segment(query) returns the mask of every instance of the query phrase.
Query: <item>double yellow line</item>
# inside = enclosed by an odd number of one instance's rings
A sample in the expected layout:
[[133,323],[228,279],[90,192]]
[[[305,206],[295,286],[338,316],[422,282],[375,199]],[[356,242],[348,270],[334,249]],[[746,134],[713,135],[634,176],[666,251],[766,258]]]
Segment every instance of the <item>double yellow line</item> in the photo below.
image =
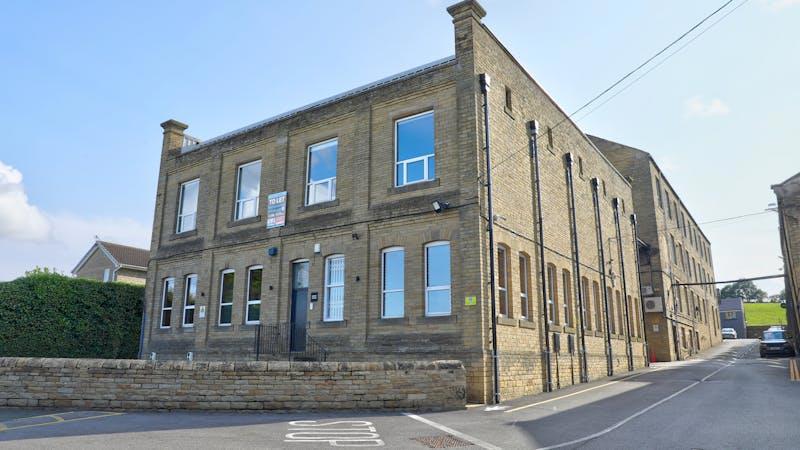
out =
[[798,363],[798,359],[791,359],[789,360],[789,364],[790,380],[793,381],[800,381],[800,368]]

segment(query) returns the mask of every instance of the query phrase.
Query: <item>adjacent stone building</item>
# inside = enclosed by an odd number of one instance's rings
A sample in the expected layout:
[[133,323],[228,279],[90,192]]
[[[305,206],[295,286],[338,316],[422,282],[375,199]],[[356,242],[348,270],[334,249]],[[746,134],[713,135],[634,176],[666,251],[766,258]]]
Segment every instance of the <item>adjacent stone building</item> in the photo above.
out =
[[[497,379],[500,397],[507,399],[631,370],[647,363],[632,221],[633,201],[631,185],[531,77],[481,21],[486,11],[474,0],[466,0],[448,8],[455,30],[455,55],[202,142],[185,135],[186,125],[174,120],[165,122],[148,279],[143,355],[154,351],[158,358],[233,359],[280,358],[314,349],[329,360],[459,359],[465,363],[470,401],[492,401]],[[490,249],[483,96],[484,74],[488,75],[488,134],[491,152],[494,249]],[[493,348],[496,344],[498,377],[494,378]]]
[[777,211],[779,215],[780,227],[780,236],[784,265],[786,301],[787,321],[787,332],[794,337],[792,341],[795,347],[795,353],[800,355],[800,305],[797,300],[800,296],[800,172],[781,183],[771,186],[777,197]]
[[633,207],[638,220],[638,235],[640,240],[639,269],[644,301],[647,339],[651,357],[659,361],[669,361],[684,358],[721,342],[718,294],[713,284],[715,280],[710,243],[663,173],[649,153],[629,146],[592,136],[592,140],[600,151],[631,181],[633,188]]

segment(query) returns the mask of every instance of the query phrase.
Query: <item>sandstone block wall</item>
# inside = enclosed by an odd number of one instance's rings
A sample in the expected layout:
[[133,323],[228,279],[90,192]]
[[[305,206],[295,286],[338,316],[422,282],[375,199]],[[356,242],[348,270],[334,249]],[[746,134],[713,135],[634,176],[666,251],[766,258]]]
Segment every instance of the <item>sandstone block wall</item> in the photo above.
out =
[[204,410],[320,410],[343,409],[415,409],[438,410],[464,408],[466,396],[465,371],[461,361],[349,362],[208,362],[29,358],[0,358],[0,406],[85,408],[92,409],[181,409]]

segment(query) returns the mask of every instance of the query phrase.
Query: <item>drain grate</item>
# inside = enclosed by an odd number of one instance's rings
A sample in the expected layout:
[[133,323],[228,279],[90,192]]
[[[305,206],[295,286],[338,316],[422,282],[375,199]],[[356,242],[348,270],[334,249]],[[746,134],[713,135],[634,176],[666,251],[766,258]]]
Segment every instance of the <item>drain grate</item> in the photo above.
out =
[[419,442],[429,448],[452,448],[473,446],[473,443],[448,434],[443,435],[427,436],[412,438],[411,439]]

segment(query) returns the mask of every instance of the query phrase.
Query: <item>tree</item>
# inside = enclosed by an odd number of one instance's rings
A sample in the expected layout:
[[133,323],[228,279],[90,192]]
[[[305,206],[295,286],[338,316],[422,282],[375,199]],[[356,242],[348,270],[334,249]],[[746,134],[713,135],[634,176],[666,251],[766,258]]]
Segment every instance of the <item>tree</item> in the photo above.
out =
[[756,300],[761,301],[767,296],[766,292],[758,288],[753,282],[748,280],[749,281],[740,281],[724,286],[720,292],[721,299],[722,298],[740,297],[747,300]]

